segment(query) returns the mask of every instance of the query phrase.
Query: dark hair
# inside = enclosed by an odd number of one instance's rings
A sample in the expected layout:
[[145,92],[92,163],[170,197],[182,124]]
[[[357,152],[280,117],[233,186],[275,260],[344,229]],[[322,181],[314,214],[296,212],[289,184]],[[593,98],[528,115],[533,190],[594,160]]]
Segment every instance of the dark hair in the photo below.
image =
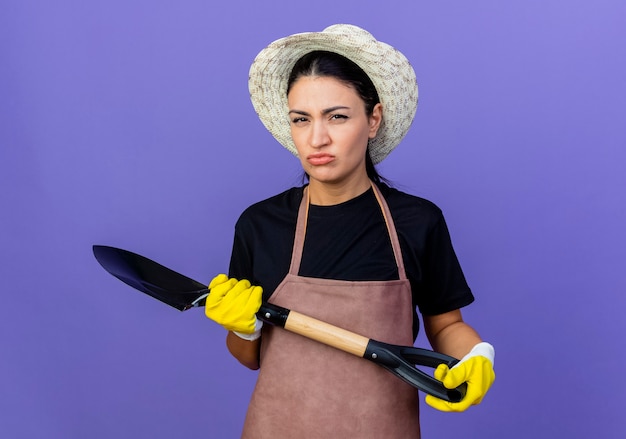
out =
[[[366,114],[371,117],[375,105],[380,102],[378,94],[373,83],[367,74],[355,63],[349,59],[336,53],[327,51],[313,51],[300,58],[295,64],[288,79],[287,88],[286,92],[288,95],[294,83],[300,78],[311,76],[332,77],[346,84],[354,89],[364,102]],[[368,177],[377,183],[385,181],[379,174],[374,165],[369,153],[366,154],[366,169]]]

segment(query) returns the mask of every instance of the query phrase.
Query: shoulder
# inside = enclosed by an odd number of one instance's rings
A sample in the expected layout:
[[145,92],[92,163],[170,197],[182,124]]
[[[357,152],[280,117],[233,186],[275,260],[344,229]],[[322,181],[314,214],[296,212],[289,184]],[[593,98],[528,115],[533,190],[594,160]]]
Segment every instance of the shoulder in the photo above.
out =
[[434,226],[442,219],[443,215],[442,210],[433,202],[424,198],[410,194],[384,184],[380,184],[379,187],[388,205],[395,222],[404,223],[418,223],[426,225]]
[[302,199],[303,191],[303,187],[293,187],[281,193],[255,203],[246,208],[242,213],[239,218],[236,225],[237,228],[245,227],[252,224],[281,222],[286,221],[296,221],[298,208]]

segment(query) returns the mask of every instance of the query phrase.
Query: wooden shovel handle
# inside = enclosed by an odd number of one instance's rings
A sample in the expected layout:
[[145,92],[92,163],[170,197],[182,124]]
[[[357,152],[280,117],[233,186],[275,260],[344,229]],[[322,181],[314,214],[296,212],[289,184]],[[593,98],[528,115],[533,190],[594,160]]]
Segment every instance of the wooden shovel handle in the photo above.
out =
[[287,330],[341,350],[360,357],[364,356],[369,340],[365,337],[299,313],[291,310],[283,327]]

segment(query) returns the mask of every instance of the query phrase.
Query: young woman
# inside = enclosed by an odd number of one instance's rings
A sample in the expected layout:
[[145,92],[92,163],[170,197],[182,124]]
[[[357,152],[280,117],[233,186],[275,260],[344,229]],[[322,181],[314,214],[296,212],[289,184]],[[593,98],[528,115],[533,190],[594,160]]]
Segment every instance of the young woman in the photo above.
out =
[[383,182],[374,167],[396,147],[411,125],[418,101],[414,70],[401,53],[356,26],[334,25],[321,32],[292,35],[272,43],[257,56],[250,70],[251,101],[264,124],[279,142],[299,158],[309,182],[247,208],[237,223],[229,275],[218,275],[211,283],[205,314],[228,329],[227,344],[231,353],[245,366],[260,370],[242,433],[245,438],[332,437],[419,438],[418,391],[378,366],[279,328],[265,327],[255,317],[262,299],[377,340],[400,345],[413,345],[419,325],[416,307],[422,315],[424,328],[434,350],[462,359],[453,369],[441,365],[434,373],[449,389],[468,381],[468,392],[460,403],[450,403],[427,395],[426,403],[443,411],[462,411],[480,402],[494,379],[492,346],[483,342],[475,331],[463,321],[460,309],[474,300],[457,260],[441,210],[428,201],[393,189]]

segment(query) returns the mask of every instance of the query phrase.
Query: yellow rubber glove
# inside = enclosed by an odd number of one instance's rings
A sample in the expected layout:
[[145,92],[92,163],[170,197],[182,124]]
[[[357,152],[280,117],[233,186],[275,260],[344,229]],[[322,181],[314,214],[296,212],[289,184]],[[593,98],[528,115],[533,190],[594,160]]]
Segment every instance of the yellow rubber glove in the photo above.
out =
[[234,332],[242,338],[251,340],[259,337],[262,324],[255,316],[262,303],[262,288],[258,286],[252,286],[248,280],[240,280],[229,278],[224,274],[220,274],[213,279],[209,285],[210,293],[205,302],[205,315],[230,331]]
[[425,402],[432,407],[441,411],[448,412],[460,412],[464,411],[472,405],[479,404],[495,380],[495,373],[493,368],[495,353],[494,348],[488,343],[480,342],[458,363],[450,369],[444,364],[439,365],[435,370],[434,377],[442,382],[445,387],[449,389],[455,388],[464,382],[467,382],[467,391],[465,396],[460,402],[456,403],[448,402],[430,395],[426,395]]

